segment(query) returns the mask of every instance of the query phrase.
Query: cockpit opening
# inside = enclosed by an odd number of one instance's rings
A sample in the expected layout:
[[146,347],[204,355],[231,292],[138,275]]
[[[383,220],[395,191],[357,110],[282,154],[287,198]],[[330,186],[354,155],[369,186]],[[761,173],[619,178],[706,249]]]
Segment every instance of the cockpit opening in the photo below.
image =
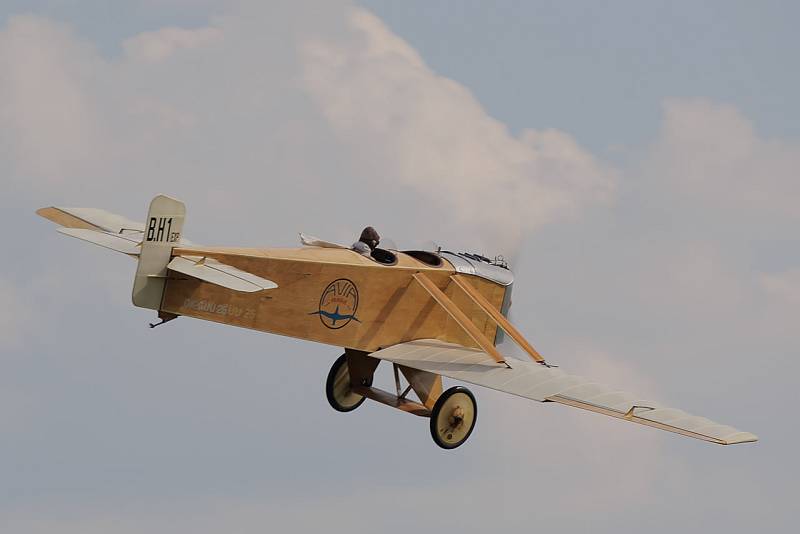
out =
[[370,256],[379,263],[386,265],[394,265],[398,262],[397,257],[393,252],[383,249],[375,247],[377,248],[372,249]]
[[440,267],[443,265],[443,261],[441,257],[437,254],[433,252],[427,251],[412,250],[410,251],[401,251],[405,254],[412,257],[418,261],[430,266],[435,267]]

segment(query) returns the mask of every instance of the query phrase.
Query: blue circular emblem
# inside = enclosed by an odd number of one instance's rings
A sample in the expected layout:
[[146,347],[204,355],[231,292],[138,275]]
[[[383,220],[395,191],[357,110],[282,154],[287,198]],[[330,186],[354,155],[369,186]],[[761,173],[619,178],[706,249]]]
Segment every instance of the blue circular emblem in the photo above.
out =
[[310,315],[318,315],[323,325],[331,329],[339,329],[347,325],[353,320],[360,322],[356,315],[359,299],[358,291],[355,283],[348,279],[343,278],[332,281],[323,291],[319,303],[318,311],[310,313]]

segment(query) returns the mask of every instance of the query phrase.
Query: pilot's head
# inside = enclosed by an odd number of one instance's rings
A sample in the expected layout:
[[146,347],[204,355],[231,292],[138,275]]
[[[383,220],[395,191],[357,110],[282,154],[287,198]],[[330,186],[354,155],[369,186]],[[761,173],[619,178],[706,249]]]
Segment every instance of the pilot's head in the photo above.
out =
[[369,226],[363,230],[359,239],[362,242],[366,244],[373,250],[377,247],[380,241],[380,237],[376,230],[373,227]]

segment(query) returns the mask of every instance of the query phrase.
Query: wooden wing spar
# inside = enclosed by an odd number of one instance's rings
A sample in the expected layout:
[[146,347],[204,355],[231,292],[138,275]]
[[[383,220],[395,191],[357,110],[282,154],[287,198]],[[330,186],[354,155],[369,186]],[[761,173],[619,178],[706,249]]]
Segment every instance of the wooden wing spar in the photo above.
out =
[[[133,305],[156,310],[163,323],[181,315],[345,348],[345,353],[333,363],[326,384],[327,400],[336,411],[349,412],[368,399],[429,419],[431,436],[438,445],[449,450],[464,443],[474,428],[477,414],[475,396],[462,385],[443,389],[442,377],[481,386],[541,402],[563,404],[722,445],[757,441],[756,435],[649,401],[552,367],[507,318],[513,275],[503,260],[466,253],[374,249],[368,257],[342,245],[303,234],[299,236],[304,247],[283,249],[206,247],[191,244],[183,236],[185,206],[179,201],[159,194],[152,200],[145,224],[100,209],[48,207],[36,213],[60,225],[59,233],[128,255],[138,261],[133,286]],[[381,361],[392,363],[396,392],[383,391],[373,385],[374,375]],[[514,341],[531,359],[521,360],[507,357],[496,347],[502,334]]]

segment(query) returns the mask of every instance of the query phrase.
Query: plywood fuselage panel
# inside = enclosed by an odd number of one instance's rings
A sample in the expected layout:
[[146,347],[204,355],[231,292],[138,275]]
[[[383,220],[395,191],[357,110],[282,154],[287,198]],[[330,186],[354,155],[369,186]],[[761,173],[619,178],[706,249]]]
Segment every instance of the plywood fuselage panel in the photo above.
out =
[[[208,257],[278,283],[278,288],[254,293],[237,292],[170,271],[163,298],[162,311],[282,335],[371,352],[402,342],[427,338],[473,346],[473,342],[412,278],[415,273],[422,272],[450,297],[489,339],[494,339],[496,331],[494,322],[449,280],[454,271],[446,261],[442,267],[431,267],[400,253],[397,265],[385,266],[347,250],[310,248],[288,249],[254,249],[182,248],[174,250],[173,255],[199,255]],[[500,309],[506,287],[474,276],[468,279],[494,307]]]

